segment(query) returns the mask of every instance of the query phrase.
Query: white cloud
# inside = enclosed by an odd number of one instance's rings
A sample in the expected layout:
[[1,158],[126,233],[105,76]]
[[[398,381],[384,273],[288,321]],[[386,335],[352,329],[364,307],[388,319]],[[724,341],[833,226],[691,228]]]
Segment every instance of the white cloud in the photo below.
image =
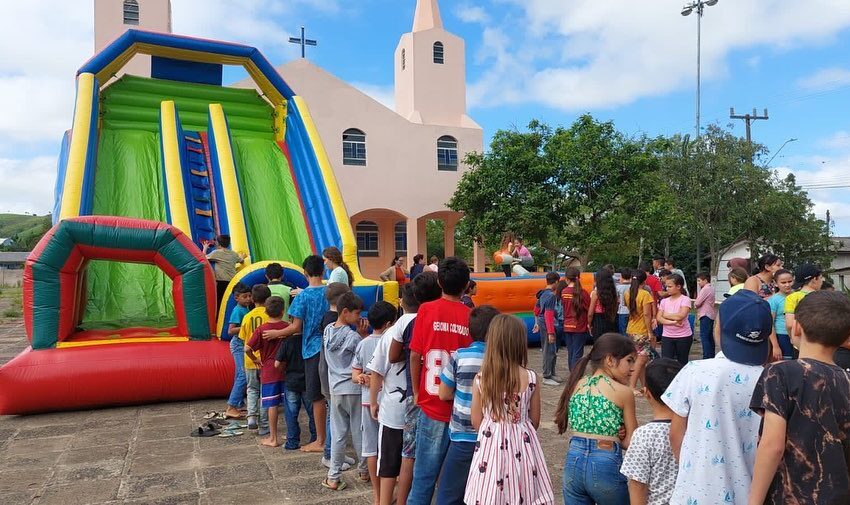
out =
[[839,131],[817,143],[824,148],[834,150],[850,150],[850,132],[846,131]]
[[[508,18],[499,27],[503,33],[513,33],[505,45],[515,64],[505,69],[493,68],[486,70],[478,85],[478,105],[506,103],[502,91],[502,83],[523,79],[516,84],[523,90],[513,98],[516,103],[537,103],[567,111],[613,107],[692,86],[695,70],[696,19],[694,15],[683,19],[675,5],[668,2],[633,2],[625,0],[507,0],[523,12],[525,19]],[[727,58],[734,50],[763,46],[781,50],[827,41],[840,30],[850,25],[850,3],[837,0],[813,0],[806,2],[791,0],[755,0],[748,2],[725,1],[707,9],[703,21],[702,62],[703,78],[707,81],[728,76]],[[526,30],[515,30],[516,25],[527,26]]]
[[352,82],[351,85],[391,110],[395,110],[394,93],[394,85],[382,85],[359,82]]
[[811,91],[827,91],[850,85],[850,70],[836,67],[822,69],[807,77],[800,79],[797,83],[800,88]]
[[4,181],[0,186],[0,213],[11,212],[15,213],[32,212],[42,214],[52,211],[54,200],[54,191],[57,161],[55,156],[40,156],[29,160],[0,158],[0,180]]
[[794,174],[797,184],[807,191],[814,205],[815,216],[825,220],[827,209],[834,224],[834,233],[845,236],[850,235],[850,204],[847,200],[846,194],[850,186],[850,150],[846,150],[842,153],[832,156],[817,155],[813,156],[795,156],[788,158],[789,164],[796,167],[792,169],[788,165],[777,168],[778,174],[783,177],[790,173]]
[[461,4],[455,10],[455,15],[462,21],[468,23],[484,23],[489,21],[489,17],[484,9],[479,6],[474,6],[466,4]]

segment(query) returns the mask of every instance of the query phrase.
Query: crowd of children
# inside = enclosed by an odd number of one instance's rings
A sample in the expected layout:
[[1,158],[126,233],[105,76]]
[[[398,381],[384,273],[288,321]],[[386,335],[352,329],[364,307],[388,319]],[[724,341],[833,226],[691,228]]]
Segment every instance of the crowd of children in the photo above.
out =
[[[844,294],[821,291],[821,271],[806,264],[793,275],[775,258],[765,258],[753,276],[716,308],[709,275],[698,275],[696,298],[689,298],[682,273],[668,260],[657,273],[650,267],[616,273],[610,267],[597,275],[594,289],[583,287],[578,269],[548,275],[535,307],[536,331],[544,330],[542,382],[528,364],[526,327],[520,320],[488,306],[473,307],[469,267],[459,258],[445,258],[435,273],[427,268],[401,287],[401,316],[392,304],[377,301],[364,316],[364,302],[350,290],[351,276],[337,249],[303,260],[309,287],[292,291],[281,283],[283,267],[271,263],[266,270],[268,285],[236,286],[228,328],[236,369],[227,415],[235,418],[245,405],[250,429],[258,430],[263,445],[321,453],[328,470],[320,485],[335,491],[347,487],[342,473],[356,465],[360,481],[371,483],[374,504],[547,504],[555,501],[549,470],[537,434],[542,416],[540,384],[554,386],[563,382],[556,373],[558,345],[564,340],[569,350],[569,374],[554,417],[558,433],[571,433],[563,469],[562,490],[565,504],[850,503],[850,374],[839,363],[850,351],[842,350],[850,336],[850,299]],[[688,316],[696,308],[704,359],[688,362],[694,331]],[[652,412],[652,421],[638,428],[635,398],[644,397]],[[310,442],[301,447],[300,408],[308,415]],[[279,408],[283,407],[286,421],[286,441],[278,439]],[[326,266],[334,282],[322,283]],[[350,443],[357,459],[345,455]]]

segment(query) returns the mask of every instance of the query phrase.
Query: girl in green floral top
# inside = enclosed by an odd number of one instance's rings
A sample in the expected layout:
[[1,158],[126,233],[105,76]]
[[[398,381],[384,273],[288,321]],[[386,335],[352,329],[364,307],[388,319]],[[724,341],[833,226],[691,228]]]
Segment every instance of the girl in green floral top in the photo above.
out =
[[560,434],[570,429],[572,433],[564,467],[563,492],[565,504],[595,503],[600,505],[629,503],[627,480],[620,472],[622,461],[622,450],[627,447],[637,425],[634,395],[629,383],[636,357],[636,350],[632,339],[616,333],[606,333],[597,339],[590,353],[577,363],[560,398],[555,421]]

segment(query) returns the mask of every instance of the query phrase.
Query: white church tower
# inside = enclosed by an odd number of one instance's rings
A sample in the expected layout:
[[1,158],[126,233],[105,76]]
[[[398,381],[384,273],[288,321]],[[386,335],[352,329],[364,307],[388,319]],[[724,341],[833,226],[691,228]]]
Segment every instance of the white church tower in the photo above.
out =
[[[171,14],[171,0],[94,0],[94,18],[95,52],[100,51],[115,39],[130,29],[135,29],[167,33],[172,33]],[[146,77],[150,77],[150,56],[144,55],[136,55],[120,72]]]
[[403,35],[395,51],[395,105],[397,113],[414,123],[466,127],[479,127],[466,114],[465,44],[462,39],[444,30],[437,0],[417,0],[412,31]]

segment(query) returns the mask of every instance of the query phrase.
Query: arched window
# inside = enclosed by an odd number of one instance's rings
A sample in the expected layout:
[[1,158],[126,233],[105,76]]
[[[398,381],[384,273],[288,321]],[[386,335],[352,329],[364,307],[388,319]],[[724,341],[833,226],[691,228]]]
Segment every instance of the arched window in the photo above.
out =
[[407,256],[407,226],[405,221],[400,221],[396,223],[394,231],[395,247],[395,256]]
[[379,232],[378,225],[371,221],[361,221],[355,226],[356,235],[356,239],[358,250],[358,256],[367,257],[377,257],[379,254],[378,248],[379,238]]
[[366,166],[366,135],[362,130],[352,128],[343,131],[343,165],[351,165]]
[[406,53],[405,49],[402,49],[401,52],[401,69],[404,70],[405,70],[406,66]]
[[448,136],[443,136],[438,139],[437,146],[437,152],[438,170],[456,171],[458,166],[458,142],[454,137]]
[[439,64],[444,64],[444,47],[443,43],[438,41],[434,43],[433,48],[433,59],[434,63]]
[[139,13],[139,5],[137,0],[124,0],[123,5],[123,23],[126,25],[139,25],[140,14]]

